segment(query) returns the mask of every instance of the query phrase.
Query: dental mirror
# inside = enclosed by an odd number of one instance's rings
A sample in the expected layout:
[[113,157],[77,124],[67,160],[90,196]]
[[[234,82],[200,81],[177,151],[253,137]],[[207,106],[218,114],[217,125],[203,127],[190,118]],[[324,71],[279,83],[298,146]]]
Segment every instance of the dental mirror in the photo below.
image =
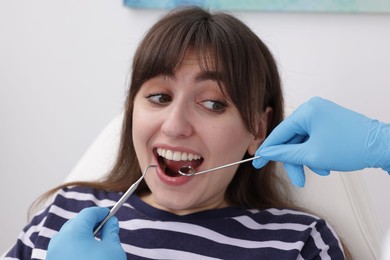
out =
[[184,166],[179,169],[179,174],[183,175],[184,176],[191,176],[198,175],[206,173],[217,170],[235,165],[250,161],[261,158],[259,157],[261,156],[255,156],[253,157],[235,162],[227,164],[213,168],[197,172],[190,166]]

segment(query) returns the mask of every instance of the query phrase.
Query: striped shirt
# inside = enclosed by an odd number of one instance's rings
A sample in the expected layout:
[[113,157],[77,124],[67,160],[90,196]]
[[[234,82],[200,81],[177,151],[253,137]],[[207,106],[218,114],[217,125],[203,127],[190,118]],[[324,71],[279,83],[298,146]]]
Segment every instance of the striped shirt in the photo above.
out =
[[[272,208],[264,210],[251,210],[234,207],[216,209],[180,216],[153,207],[143,202],[136,195],[132,195],[116,214],[118,218],[120,227],[120,239],[128,259],[344,259],[343,251],[337,236],[331,227],[324,220],[310,214],[294,210]],[[5,259],[45,259],[47,247],[51,237],[56,233],[67,220],[73,218],[84,208],[93,206],[112,207],[121,197],[122,193],[109,192],[83,187],[63,188],[56,196],[52,204],[42,212],[38,213],[24,229],[13,248],[8,253]]]

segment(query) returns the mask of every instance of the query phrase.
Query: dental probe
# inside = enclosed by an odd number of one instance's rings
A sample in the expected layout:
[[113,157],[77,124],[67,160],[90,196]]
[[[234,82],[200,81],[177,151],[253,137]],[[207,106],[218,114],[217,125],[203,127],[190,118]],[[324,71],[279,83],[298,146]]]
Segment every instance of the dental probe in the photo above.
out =
[[149,168],[153,167],[157,167],[157,165],[150,165],[146,167],[141,176],[135,183],[130,186],[130,187],[118,201],[110,211],[109,213],[94,231],[94,236],[96,236],[100,230],[108,220],[110,218],[116,214],[116,213],[122,205],[130,196],[136,189],[145,176]]
[[213,168],[197,172],[190,166],[184,166],[179,169],[179,174],[183,175],[184,176],[192,176],[206,173],[224,168],[250,161],[261,158],[259,157],[261,156],[255,156],[250,158],[238,161],[220,166]]

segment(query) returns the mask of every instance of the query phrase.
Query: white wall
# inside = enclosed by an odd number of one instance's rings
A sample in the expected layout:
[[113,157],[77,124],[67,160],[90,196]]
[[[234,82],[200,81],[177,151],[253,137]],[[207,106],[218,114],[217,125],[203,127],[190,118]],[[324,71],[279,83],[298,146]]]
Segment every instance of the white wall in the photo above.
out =
[[[26,214],[28,207],[37,196],[61,182],[99,132],[121,109],[124,98],[132,54],[138,42],[146,30],[164,11],[134,10],[123,7],[122,1],[86,0],[82,1],[22,0],[0,0],[0,184],[0,205],[2,209],[0,216],[0,252],[12,244],[27,220]],[[286,100],[292,106],[297,106],[310,97],[316,95],[331,99],[343,105],[390,123],[389,103],[390,93],[390,15],[378,15],[254,13],[235,13],[244,21],[268,44],[279,62],[284,84]],[[363,171],[363,176],[371,193],[380,226],[384,229],[390,227],[390,208],[387,201],[389,197],[390,177],[380,171]]]

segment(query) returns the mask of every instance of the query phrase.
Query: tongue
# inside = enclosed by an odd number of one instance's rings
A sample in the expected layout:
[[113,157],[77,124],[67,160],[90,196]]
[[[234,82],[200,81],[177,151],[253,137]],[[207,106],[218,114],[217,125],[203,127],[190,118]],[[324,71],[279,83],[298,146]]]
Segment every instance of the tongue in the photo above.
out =
[[179,175],[179,171],[182,167],[186,166],[190,166],[195,169],[200,164],[200,160],[184,161],[176,161],[164,159],[164,163],[171,173],[171,174],[174,173],[178,175]]

